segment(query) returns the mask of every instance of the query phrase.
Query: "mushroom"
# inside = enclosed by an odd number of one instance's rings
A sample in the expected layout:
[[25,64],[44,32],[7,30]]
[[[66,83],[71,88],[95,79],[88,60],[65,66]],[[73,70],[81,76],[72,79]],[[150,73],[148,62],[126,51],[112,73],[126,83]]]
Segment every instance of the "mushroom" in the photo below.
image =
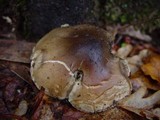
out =
[[54,29],[42,38],[37,44],[33,50],[31,58],[31,75],[34,82],[39,89],[42,87],[45,88],[45,93],[53,97],[60,99],[68,99],[72,106],[81,111],[92,113],[97,112],[101,112],[114,105],[118,101],[122,99],[126,96],[130,94],[131,90],[131,86],[128,79],[129,71],[128,66],[126,61],[111,54],[111,42],[114,38],[114,34],[97,27],[90,25],[78,25],[76,26],[71,26],[59,28]]

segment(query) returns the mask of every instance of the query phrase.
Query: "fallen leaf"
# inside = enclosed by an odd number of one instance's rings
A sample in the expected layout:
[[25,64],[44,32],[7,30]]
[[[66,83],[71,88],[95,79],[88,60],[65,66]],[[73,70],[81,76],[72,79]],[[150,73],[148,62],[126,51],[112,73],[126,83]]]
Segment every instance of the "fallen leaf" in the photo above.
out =
[[[124,27],[126,28],[122,30],[124,31],[120,30],[122,31],[119,31],[119,34],[127,35],[138,39],[141,40],[148,42],[149,42],[153,39],[148,35],[143,33],[139,30],[137,30],[132,26],[128,26],[130,27]],[[120,29],[120,28],[119,27],[119,29]]]
[[152,110],[153,114],[159,117],[160,119],[160,108],[156,108]]
[[[0,61],[0,109],[0,118],[3,119],[15,119],[13,118],[20,120],[24,120],[24,118],[17,115],[14,115],[14,113],[20,102],[21,101],[25,99],[27,102],[31,102],[33,97],[36,93],[35,91],[33,94],[33,92],[30,85],[19,77],[12,72],[9,67],[11,65],[6,65],[8,64],[12,64],[12,62],[4,62]],[[21,68],[19,67],[21,67],[20,63],[18,63],[17,63],[17,67]],[[19,66],[18,65],[19,64]]]
[[4,114],[8,113],[8,111],[4,102],[0,97],[0,113],[4,113]]
[[156,103],[160,101],[160,90],[155,93],[154,94],[149,96],[150,97],[145,97],[145,96],[147,93],[148,92],[146,87],[141,87],[139,90],[124,100],[124,102],[123,102],[126,106],[140,109],[149,109],[153,107]]
[[30,57],[32,50],[33,46],[34,48],[35,43],[30,43],[25,41],[9,40],[0,40],[0,59],[3,60],[18,62],[26,63],[30,63]]
[[[19,63],[15,62],[5,61],[0,61],[0,67],[4,67],[6,69],[10,72],[14,73],[14,75],[15,75],[20,78],[20,79],[24,81],[30,85],[32,87],[33,91],[37,92],[38,90],[31,78],[30,73],[30,69],[28,65],[28,64]],[[0,84],[0,86],[4,84],[6,82],[4,82]],[[0,77],[1,79],[1,75]],[[6,72],[5,73],[6,75]]]
[[137,91],[140,87],[145,87],[152,90],[160,90],[160,84],[156,81],[155,81],[151,78],[148,76],[144,75],[143,71],[139,69],[140,70],[138,70],[133,74],[131,74],[130,79],[132,84],[133,90],[133,91]]
[[160,90],[160,84],[158,84],[155,82],[154,82],[145,76],[143,74],[142,76],[132,79],[131,80],[132,84],[133,82],[133,88],[135,92],[138,88],[139,88],[143,86],[144,87],[146,87],[152,90]]
[[157,81],[160,82],[160,55],[154,54],[153,54],[146,58],[145,62],[144,60],[144,63],[141,67],[141,68],[145,75],[150,75],[152,79]]
[[152,94],[153,95],[146,96],[149,91],[148,91],[146,87],[141,87],[140,89],[131,95],[125,98],[121,101],[119,102],[119,106],[123,108],[133,112],[139,115],[144,116],[144,115],[148,118],[150,119],[156,117],[160,119],[159,115],[160,113],[159,108],[156,112],[155,110],[157,109],[155,109],[158,102],[159,104],[160,100],[160,90]]
[[16,91],[18,86],[19,88],[20,82],[21,81],[14,80],[10,82],[6,85],[4,95],[6,101],[9,102],[13,102],[13,101],[15,98]]

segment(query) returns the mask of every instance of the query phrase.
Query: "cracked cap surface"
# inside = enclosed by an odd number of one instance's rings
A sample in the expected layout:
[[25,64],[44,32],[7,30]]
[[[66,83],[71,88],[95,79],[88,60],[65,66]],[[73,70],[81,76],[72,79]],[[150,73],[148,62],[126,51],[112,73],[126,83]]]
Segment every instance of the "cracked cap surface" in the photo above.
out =
[[113,56],[110,51],[111,47],[110,42],[111,42],[111,38],[106,31],[97,27],[89,25],[76,25],[78,26],[59,28],[55,29],[50,32],[46,35],[38,42],[33,51],[31,58],[31,75],[33,80],[39,89],[42,85],[45,89],[46,94],[61,99],[68,98],[69,102],[76,108],[82,111],[89,112],[98,112],[106,110],[108,107],[112,106],[115,101],[118,101],[130,94],[131,89],[130,84],[127,77],[129,72],[129,70],[125,64],[118,58]]

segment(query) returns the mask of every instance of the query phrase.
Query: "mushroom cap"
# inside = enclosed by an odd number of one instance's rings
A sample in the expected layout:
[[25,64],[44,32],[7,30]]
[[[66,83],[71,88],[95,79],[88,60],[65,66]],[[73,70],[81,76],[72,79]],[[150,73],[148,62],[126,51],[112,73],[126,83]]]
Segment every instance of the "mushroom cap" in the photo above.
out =
[[68,98],[68,101],[76,108],[82,111],[93,113],[103,111],[114,104],[115,102],[120,100],[126,96],[130,94],[131,88],[130,83],[127,77],[129,73],[129,70],[126,62],[120,58],[116,57],[111,54],[111,44],[112,34],[110,34],[106,31],[100,28],[94,26],[88,25],[79,25],[75,26],[72,26],[60,28],[56,28],[43,37],[37,44],[33,50],[31,58],[31,75],[33,80],[38,88],[44,87],[46,94],[56,98],[63,99]]

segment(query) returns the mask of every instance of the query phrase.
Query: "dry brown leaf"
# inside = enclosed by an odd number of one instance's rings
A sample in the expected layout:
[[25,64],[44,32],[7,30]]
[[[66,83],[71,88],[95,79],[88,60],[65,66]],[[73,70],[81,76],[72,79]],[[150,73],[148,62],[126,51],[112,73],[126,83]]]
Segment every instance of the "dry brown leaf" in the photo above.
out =
[[35,44],[36,43],[30,43],[25,41],[9,40],[0,40],[0,59],[3,60],[18,62],[26,63],[30,63],[30,57],[32,50],[32,49]]
[[150,75],[152,79],[157,80],[159,83],[160,81],[160,55],[154,54],[155,55],[151,55],[145,59],[148,59],[146,60],[145,60],[145,64],[142,65],[141,68],[145,75]]
[[148,42],[149,42],[153,39],[148,35],[143,33],[139,30],[137,30],[132,26],[128,26],[130,27],[126,27],[123,31],[120,31],[120,34],[127,35],[138,39],[141,40]]
[[146,87],[152,90],[160,90],[160,85],[153,82],[146,77],[144,76],[143,76],[136,78],[132,79],[131,83],[132,82],[133,89],[135,92],[138,88],[142,87]]
[[150,89],[155,90],[160,90],[160,84],[155,83],[157,82],[151,82],[153,81],[148,78],[144,76],[141,76],[140,81],[140,82],[142,85],[143,86],[144,86]]
[[3,67],[7,69],[11,72],[13,73],[22,80],[29,84],[36,93],[38,90],[35,85],[31,79],[30,74],[30,70],[27,64],[13,62],[7,61],[0,61],[0,68]]
[[159,84],[155,81],[154,81],[149,77],[144,75],[143,71],[141,70],[139,70],[133,74],[131,74],[130,78],[132,85],[133,91],[137,91],[140,87],[144,87],[148,88],[152,90],[160,90],[160,84]]
[[144,75],[144,73],[140,70],[139,70],[136,72],[132,75],[131,75],[130,79],[133,87],[134,92],[135,91],[139,88],[143,86],[144,87],[154,90],[160,90],[160,84],[159,84],[155,81],[154,81],[150,78]]
[[120,102],[119,101],[119,106],[123,108],[138,114],[142,116],[146,115],[145,116],[150,119],[154,117],[160,118],[159,114],[160,114],[159,108],[155,108],[156,106],[160,101],[160,90],[151,95],[147,97],[144,96],[148,93],[148,91],[146,87],[141,87],[140,89],[131,95],[127,97]]

